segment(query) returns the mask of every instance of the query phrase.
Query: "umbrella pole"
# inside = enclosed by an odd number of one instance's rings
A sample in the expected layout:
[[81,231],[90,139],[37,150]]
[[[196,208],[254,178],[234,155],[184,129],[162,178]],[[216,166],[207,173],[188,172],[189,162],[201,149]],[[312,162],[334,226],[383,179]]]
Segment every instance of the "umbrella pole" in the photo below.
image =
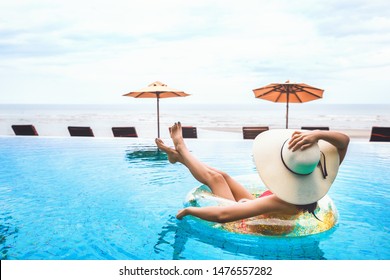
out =
[[289,107],[289,92],[287,92],[287,96],[286,109],[286,129],[288,129],[288,123]]
[[159,96],[159,92],[157,95],[157,122],[158,134],[158,138],[160,138],[160,129],[159,114],[159,101],[160,97]]

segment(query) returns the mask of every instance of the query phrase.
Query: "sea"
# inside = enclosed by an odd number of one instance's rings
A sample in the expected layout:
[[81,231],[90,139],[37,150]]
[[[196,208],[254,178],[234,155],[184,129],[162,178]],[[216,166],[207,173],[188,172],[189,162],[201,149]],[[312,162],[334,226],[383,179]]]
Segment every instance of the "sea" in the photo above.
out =
[[[157,109],[155,99],[144,102],[137,101],[124,104],[0,104],[0,135],[15,135],[10,125],[17,124],[30,124],[34,125],[40,136],[65,137],[69,136],[67,126],[87,126],[91,127],[96,137],[112,137],[112,127],[132,126],[136,127],[139,138],[155,138],[157,134]],[[266,102],[249,104],[194,104],[166,103],[161,100],[159,108],[160,136],[164,138],[169,137],[168,127],[179,120],[184,126],[196,126],[198,130],[198,138],[242,138],[242,126],[267,126],[271,128],[286,128],[286,105],[281,103],[270,103]],[[367,137],[373,126],[390,126],[390,104],[323,104],[313,103],[289,104],[288,128],[299,129],[303,126],[326,126],[332,130],[353,131],[355,136]]]

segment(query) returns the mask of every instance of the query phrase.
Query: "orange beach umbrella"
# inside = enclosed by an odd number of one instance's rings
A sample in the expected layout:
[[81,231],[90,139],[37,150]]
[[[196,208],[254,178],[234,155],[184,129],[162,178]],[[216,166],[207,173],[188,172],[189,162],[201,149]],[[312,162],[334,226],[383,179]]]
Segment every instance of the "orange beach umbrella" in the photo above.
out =
[[259,88],[253,90],[255,97],[271,101],[276,102],[286,103],[286,128],[288,128],[288,123],[289,103],[302,103],[310,101],[321,98],[323,94],[324,90],[316,88],[306,84],[302,83],[290,83],[288,80],[284,83],[273,83],[263,87]]
[[133,91],[123,95],[123,96],[127,96],[137,98],[156,98],[157,100],[157,121],[158,133],[158,137],[160,137],[160,132],[159,109],[159,102],[160,98],[180,97],[184,97],[190,95],[180,90],[179,90],[168,87],[167,85],[162,83],[158,81],[155,82],[150,84],[149,83],[148,87],[135,91]]

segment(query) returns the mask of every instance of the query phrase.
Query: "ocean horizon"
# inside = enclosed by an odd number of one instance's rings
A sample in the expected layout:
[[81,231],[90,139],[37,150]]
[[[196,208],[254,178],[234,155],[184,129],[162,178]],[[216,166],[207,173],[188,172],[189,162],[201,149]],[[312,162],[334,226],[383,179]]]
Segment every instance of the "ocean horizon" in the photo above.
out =
[[[16,124],[34,124],[40,136],[68,136],[67,126],[89,126],[95,131],[95,136],[108,137],[112,136],[111,127],[118,126],[135,126],[141,138],[152,138],[156,136],[157,125],[156,100],[148,100],[134,100],[125,104],[0,104],[0,135],[14,135],[11,125]],[[243,126],[268,126],[272,128],[285,128],[286,105],[282,103],[262,102],[255,102],[251,104],[192,104],[177,102],[167,102],[164,100],[160,102],[160,124],[162,137],[168,137],[168,128],[172,123],[180,121],[185,125],[198,127],[200,134],[204,134],[206,138],[220,137],[216,132],[234,133],[237,138],[241,137],[240,133]],[[390,126],[390,104],[322,104],[311,102],[300,104],[289,104],[289,128],[298,129],[303,126],[327,126],[334,130],[370,130],[372,126]]]

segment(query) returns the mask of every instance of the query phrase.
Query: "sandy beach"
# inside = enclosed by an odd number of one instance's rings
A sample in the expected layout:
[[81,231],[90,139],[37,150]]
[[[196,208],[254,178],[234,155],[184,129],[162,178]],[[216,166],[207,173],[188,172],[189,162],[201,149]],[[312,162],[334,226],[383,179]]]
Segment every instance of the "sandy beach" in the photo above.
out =
[[[238,139],[238,138],[242,138],[242,127],[227,127],[223,128],[219,127],[202,127],[204,128],[200,128],[200,133],[204,134],[209,137],[212,135],[216,136],[226,134],[231,134],[231,136]],[[372,130],[366,129],[338,129],[336,130],[346,134],[352,139],[360,140],[369,139],[371,131]],[[300,129],[298,128],[291,128],[294,129]]]

